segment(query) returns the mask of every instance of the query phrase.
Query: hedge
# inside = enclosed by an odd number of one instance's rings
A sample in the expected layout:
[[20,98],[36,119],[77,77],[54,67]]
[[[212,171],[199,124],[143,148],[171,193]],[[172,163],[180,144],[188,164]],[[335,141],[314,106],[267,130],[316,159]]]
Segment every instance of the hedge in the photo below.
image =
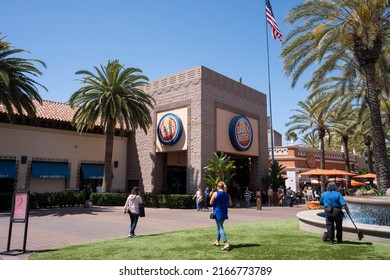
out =
[[[34,192],[30,193],[30,208],[68,207],[83,206],[84,202],[83,193],[80,191],[65,191],[63,192],[52,192],[38,193]],[[173,194],[169,195],[165,194],[154,194],[148,193],[142,195],[143,200],[146,207],[160,208],[187,209],[195,208],[195,204],[192,198],[192,195],[180,194]],[[92,204],[98,206],[123,206],[125,203],[129,193],[92,193],[91,198]],[[9,210],[11,209],[12,199],[12,194],[8,193],[0,193],[0,211]]]

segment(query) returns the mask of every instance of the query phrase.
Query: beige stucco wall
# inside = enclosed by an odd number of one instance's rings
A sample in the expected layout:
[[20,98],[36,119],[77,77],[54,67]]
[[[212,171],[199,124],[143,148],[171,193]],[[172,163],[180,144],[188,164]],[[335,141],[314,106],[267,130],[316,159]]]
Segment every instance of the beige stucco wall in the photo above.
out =
[[[69,189],[78,189],[77,185],[80,162],[104,163],[105,143],[105,137],[102,135],[98,135],[87,133],[80,133],[55,129],[42,128],[29,126],[4,124],[0,122],[0,137],[1,141],[0,150],[0,157],[15,157],[18,165],[17,183],[17,187],[29,186],[31,191],[58,191],[65,190],[65,180],[57,179],[28,179],[31,160],[68,162],[70,167],[70,177],[68,185]],[[122,190],[126,187],[126,177],[125,172],[126,168],[127,144],[127,138],[115,137],[114,144],[113,161],[118,161],[118,168],[113,168],[113,189]],[[27,156],[27,163],[21,165],[20,160],[22,156]]]

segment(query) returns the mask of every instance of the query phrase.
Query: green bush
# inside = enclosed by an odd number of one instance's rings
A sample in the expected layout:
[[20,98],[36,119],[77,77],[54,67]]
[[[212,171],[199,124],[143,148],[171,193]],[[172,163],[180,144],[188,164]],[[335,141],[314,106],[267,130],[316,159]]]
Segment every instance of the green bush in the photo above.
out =
[[355,194],[358,195],[364,195],[379,196],[383,196],[384,194],[384,192],[375,188],[370,188],[372,187],[364,186],[366,187],[362,187],[356,190]]
[[125,204],[128,194],[124,193],[92,193],[91,196],[91,200],[93,205],[104,206],[122,206]]
[[[66,207],[71,206],[69,207],[84,205],[83,193],[80,191],[65,191],[63,192],[47,192],[43,193],[31,192],[29,197],[30,199],[30,208]],[[192,195],[180,194],[173,194],[169,195],[165,194],[154,194],[148,193],[143,195],[142,196],[143,200],[146,207],[161,208],[184,209],[190,209],[196,207]],[[123,206],[125,203],[129,193],[92,193],[91,198],[92,204],[96,206]],[[0,193],[0,210],[7,210],[11,208],[13,193]]]
[[193,197],[192,195],[180,194],[173,194],[169,195],[165,194],[153,194],[147,193],[142,196],[144,203],[146,207],[163,208],[171,208],[178,209],[176,208],[190,209],[195,207],[195,204],[192,198]]

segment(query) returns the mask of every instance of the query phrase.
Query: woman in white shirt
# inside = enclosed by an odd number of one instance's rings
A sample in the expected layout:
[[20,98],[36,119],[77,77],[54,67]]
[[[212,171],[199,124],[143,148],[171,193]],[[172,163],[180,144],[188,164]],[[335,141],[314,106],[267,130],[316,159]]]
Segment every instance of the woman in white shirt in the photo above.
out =
[[143,203],[141,197],[139,193],[139,187],[134,187],[131,192],[131,193],[128,197],[124,206],[124,213],[128,213],[130,218],[131,223],[130,226],[130,233],[128,236],[131,238],[135,237],[135,229],[137,225],[138,219],[140,215],[140,210],[139,205]]

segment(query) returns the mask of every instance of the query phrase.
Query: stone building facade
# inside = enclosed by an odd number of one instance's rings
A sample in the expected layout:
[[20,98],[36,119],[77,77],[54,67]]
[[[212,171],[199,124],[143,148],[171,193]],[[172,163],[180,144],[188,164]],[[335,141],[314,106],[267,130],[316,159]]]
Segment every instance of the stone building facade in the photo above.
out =
[[[167,192],[184,193],[193,193],[198,186],[204,185],[204,179],[206,175],[203,170],[213,156],[213,152],[223,152],[228,154],[238,163],[237,170],[242,169],[241,174],[236,174],[236,178],[243,184],[252,188],[260,186],[261,178],[267,174],[268,170],[267,113],[266,96],[262,93],[211,70],[203,66],[200,66],[150,82],[144,90],[156,100],[156,105],[153,112],[153,123],[146,136],[142,131],[138,131],[128,140],[128,156],[127,175],[129,186],[138,185],[146,192],[163,193]],[[235,149],[229,141],[229,126],[228,121],[235,116],[245,116],[250,122],[253,129],[253,143],[250,149],[244,151]],[[173,145],[162,145],[158,138],[158,124],[163,116],[172,113],[182,120],[183,132],[179,141]]]

